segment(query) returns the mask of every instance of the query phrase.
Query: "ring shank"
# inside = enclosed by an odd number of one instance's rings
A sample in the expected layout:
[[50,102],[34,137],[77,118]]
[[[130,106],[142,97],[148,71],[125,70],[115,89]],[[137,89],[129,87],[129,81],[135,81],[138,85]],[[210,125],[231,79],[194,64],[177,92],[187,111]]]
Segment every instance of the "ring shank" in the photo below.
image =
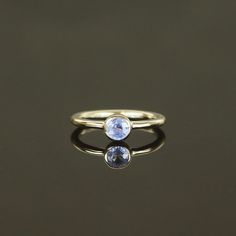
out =
[[[122,115],[130,119],[131,125],[132,123],[132,128],[144,128],[154,126],[160,126],[164,124],[166,120],[164,116],[158,113],[151,112],[147,111],[134,110],[116,109],[114,110],[102,110],[86,111],[77,113],[73,115],[72,114],[71,121],[72,123],[77,126],[82,125],[89,127],[96,128],[103,128],[105,119],[113,115]],[[139,120],[134,120],[137,119]]]

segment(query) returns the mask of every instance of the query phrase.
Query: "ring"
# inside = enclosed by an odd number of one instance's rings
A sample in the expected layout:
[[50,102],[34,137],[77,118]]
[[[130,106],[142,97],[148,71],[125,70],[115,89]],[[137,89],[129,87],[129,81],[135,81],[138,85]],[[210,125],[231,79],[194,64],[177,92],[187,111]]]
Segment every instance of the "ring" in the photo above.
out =
[[74,147],[78,150],[87,154],[104,157],[107,165],[112,168],[117,169],[121,169],[126,167],[130,164],[131,158],[138,156],[145,155],[149,154],[158,150],[164,145],[165,137],[164,132],[160,129],[156,127],[145,129],[144,131],[155,134],[156,138],[153,142],[139,147],[130,147],[126,142],[113,141],[108,144],[107,147],[98,147],[90,145],[86,143],[81,140],[81,136],[95,130],[92,128],[80,127],[75,130],[71,135],[71,141]]
[[71,116],[71,121],[74,125],[78,126],[82,125],[87,127],[94,128],[104,129],[105,133],[110,139],[118,141],[122,140],[128,137],[132,129],[139,129],[151,127],[156,126],[158,127],[164,124],[166,119],[163,115],[153,112],[134,110],[117,109],[113,110],[99,110],[79,112]]

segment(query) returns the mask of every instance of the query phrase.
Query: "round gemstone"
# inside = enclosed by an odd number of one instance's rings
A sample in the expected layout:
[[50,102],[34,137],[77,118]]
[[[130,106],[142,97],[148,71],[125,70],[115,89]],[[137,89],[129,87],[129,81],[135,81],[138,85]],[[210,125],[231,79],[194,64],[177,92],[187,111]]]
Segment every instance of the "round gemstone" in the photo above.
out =
[[128,148],[121,146],[113,146],[108,148],[106,153],[105,156],[105,160],[108,166],[109,166],[112,168],[117,168],[115,169],[123,168],[127,167],[131,160],[130,152],[128,149]]
[[131,130],[131,125],[129,119],[122,116],[114,116],[107,118],[107,120],[105,122],[105,132],[108,137],[114,140],[122,140],[126,138],[129,134]]

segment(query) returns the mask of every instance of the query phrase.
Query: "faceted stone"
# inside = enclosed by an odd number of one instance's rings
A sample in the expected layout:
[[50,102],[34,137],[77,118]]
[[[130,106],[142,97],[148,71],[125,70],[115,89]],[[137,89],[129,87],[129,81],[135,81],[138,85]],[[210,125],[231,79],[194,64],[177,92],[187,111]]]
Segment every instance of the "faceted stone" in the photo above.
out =
[[126,138],[129,134],[131,130],[131,126],[130,121],[126,118],[122,116],[114,116],[107,118],[107,120],[105,122],[105,132],[108,137],[114,140],[122,140]]
[[105,157],[106,163],[112,168],[123,168],[127,167],[127,166],[130,162],[131,158],[130,153],[128,149],[128,148],[121,146],[113,146],[108,148]]

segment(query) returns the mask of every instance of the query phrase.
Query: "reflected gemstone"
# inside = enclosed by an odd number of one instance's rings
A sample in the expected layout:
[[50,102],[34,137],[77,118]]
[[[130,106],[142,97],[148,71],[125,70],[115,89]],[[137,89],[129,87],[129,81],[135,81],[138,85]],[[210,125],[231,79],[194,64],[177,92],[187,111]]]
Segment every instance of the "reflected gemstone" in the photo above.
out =
[[110,138],[114,140],[122,140],[126,138],[129,134],[131,130],[131,124],[128,118],[121,116],[111,116],[113,117],[108,117],[105,122],[105,127],[104,125],[106,135]]
[[131,157],[129,149],[125,147],[121,146],[113,146],[108,148],[106,153],[105,156],[106,163],[107,163],[109,167],[119,169],[119,168],[123,168],[127,167],[131,160]]

